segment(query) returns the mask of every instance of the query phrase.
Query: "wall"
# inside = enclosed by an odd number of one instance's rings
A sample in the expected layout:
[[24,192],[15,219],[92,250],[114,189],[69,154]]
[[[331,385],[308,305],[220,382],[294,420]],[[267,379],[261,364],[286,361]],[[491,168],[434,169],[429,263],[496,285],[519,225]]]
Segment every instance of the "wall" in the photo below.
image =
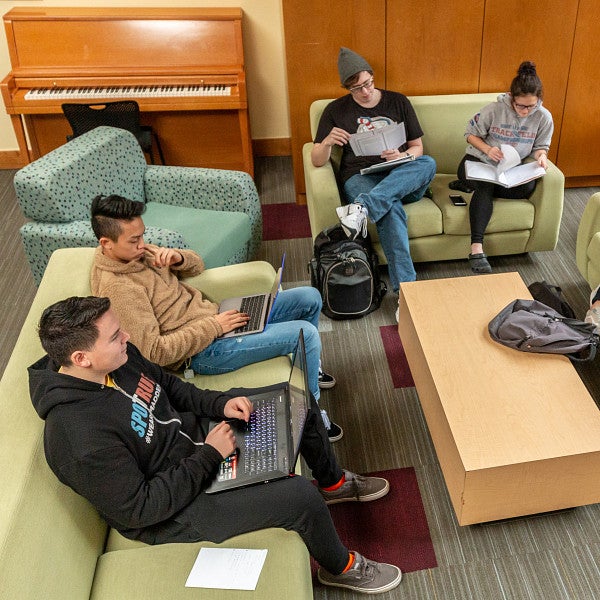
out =
[[[286,148],[289,137],[289,119],[281,5],[281,0],[168,0],[77,0],[77,2],[56,0],[33,0],[13,1],[9,0],[0,2],[2,14],[14,7],[31,6],[121,6],[168,6],[175,7],[196,6],[241,7],[244,12],[243,30],[251,133],[253,139],[273,148]],[[0,153],[17,149],[18,145],[8,116],[0,98]],[[0,35],[0,77],[4,77],[11,69],[3,26]]]

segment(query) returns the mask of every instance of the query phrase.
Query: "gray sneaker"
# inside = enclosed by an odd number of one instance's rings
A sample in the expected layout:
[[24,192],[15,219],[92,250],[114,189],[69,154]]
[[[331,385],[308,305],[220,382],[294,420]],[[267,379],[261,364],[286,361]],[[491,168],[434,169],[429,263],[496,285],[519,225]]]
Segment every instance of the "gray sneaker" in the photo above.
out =
[[351,501],[366,502],[372,501],[380,498],[386,495],[389,491],[389,483],[386,479],[378,477],[366,477],[349,472],[345,470],[344,472],[346,481],[337,489],[333,491],[326,491],[319,488],[320,492],[327,504],[332,504]]
[[369,594],[375,594],[388,591],[398,586],[402,578],[402,573],[400,569],[393,565],[385,563],[379,563],[367,559],[354,551],[355,561],[351,569],[344,573],[338,575],[334,575],[320,567],[318,571],[318,579],[322,584],[350,589],[357,592]]

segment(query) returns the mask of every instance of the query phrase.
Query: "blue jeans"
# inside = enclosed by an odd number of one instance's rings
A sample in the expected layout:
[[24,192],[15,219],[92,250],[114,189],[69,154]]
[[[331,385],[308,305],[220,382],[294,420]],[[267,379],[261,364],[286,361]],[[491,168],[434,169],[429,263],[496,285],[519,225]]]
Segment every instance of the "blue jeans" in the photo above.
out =
[[386,174],[354,175],[344,183],[344,189],[348,202],[360,202],[368,209],[369,217],[376,225],[380,241],[387,260],[391,285],[394,291],[398,291],[400,282],[416,280],[416,274],[410,254],[407,226],[407,217],[403,205],[420,200],[434,177],[436,170],[436,164],[433,158],[426,156],[421,156],[394,169]]
[[279,356],[289,355],[296,349],[300,329],[304,330],[309,388],[314,397],[318,400],[320,395],[318,377],[321,349],[321,343],[318,331],[318,324],[322,303],[320,293],[313,287],[303,286],[279,292],[269,323],[261,333],[225,338],[218,338],[202,351],[191,358],[191,366],[196,373],[209,375],[227,373],[247,365]]

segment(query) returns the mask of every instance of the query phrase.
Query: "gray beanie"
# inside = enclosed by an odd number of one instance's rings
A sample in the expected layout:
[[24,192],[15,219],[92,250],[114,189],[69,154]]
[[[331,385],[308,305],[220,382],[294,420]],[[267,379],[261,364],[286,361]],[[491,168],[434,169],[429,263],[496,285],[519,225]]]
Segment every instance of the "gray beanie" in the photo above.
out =
[[338,69],[342,85],[352,76],[362,71],[372,71],[371,67],[363,57],[351,50],[345,47],[341,47],[338,56]]

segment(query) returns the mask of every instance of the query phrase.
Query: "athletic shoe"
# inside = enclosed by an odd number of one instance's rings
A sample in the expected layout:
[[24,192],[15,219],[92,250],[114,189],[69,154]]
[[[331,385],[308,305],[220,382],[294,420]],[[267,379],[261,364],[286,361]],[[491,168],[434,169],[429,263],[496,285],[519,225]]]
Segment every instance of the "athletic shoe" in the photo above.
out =
[[326,491],[319,488],[320,492],[327,504],[331,504],[354,501],[357,502],[369,502],[380,498],[386,495],[389,491],[389,483],[386,479],[378,477],[366,477],[344,470],[345,481],[338,489],[331,491]]
[[320,389],[328,389],[333,388],[336,384],[336,379],[331,375],[325,372],[321,369],[319,369],[318,380],[318,384]]
[[399,323],[399,305],[397,309],[396,308],[395,316],[396,322]]
[[343,230],[350,239],[355,239],[360,235],[365,238],[367,233],[368,209],[361,204],[357,203],[351,203],[351,204],[340,206],[335,209],[342,225]]
[[341,427],[330,420],[327,413],[324,409],[321,409],[321,416],[327,432],[330,443],[338,441],[343,437],[343,431]]
[[337,587],[346,588],[360,593],[373,594],[381,593],[395,588],[400,584],[402,577],[402,572],[398,567],[385,563],[378,563],[365,558],[357,552],[353,552],[355,558],[353,566],[347,571],[338,575],[334,575],[322,568],[318,568],[318,579],[322,584]]

